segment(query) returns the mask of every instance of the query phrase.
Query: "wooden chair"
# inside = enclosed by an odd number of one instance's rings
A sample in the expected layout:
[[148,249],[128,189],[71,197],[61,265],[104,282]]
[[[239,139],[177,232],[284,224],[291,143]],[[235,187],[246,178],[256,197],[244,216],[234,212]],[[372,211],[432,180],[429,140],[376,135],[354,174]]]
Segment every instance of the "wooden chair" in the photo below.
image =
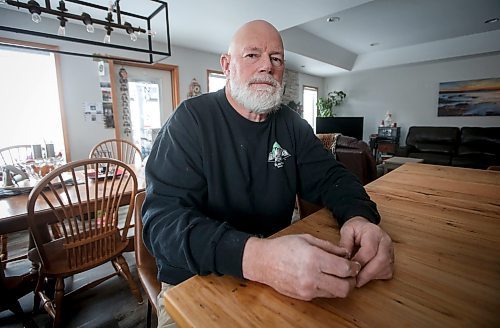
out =
[[[137,192],[137,179],[135,173],[127,164],[113,159],[95,158],[72,162],[55,169],[43,178],[31,192],[28,202],[28,222],[36,248],[29,252],[29,258],[40,266],[38,280],[35,293],[41,297],[44,308],[54,320],[53,326],[57,327],[61,325],[65,292],[64,278],[89,270],[108,262],[113,265],[115,272],[85,285],[78,289],[70,292],[71,294],[89,289],[118,274],[124,278],[137,301],[141,303],[143,299],[136,283],[133,279],[126,261],[122,254],[128,245],[127,234],[130,226],[134,205],[134,199]],[[44,282],[50,277],[55,283],[55,294],[52,299],[44,291]],[[50,232],[49,225],[55,221],[60,225],[63,237],[55,238]],[[125,220],[118,220],[118,209],[120,205],[129,205]]]
[[9,165],[14,165],[20,161],[24,161],[29,158],[32,158],[33,154],[31,145],[16,145],[7,147],[0,149],[0,166]]
[[[91,151],[88,158],[111,158],[119,160],[128,164],[136,164],[140,165],[143,159],[142,157],[141,150],[137,146],[130,142],[126,140],[120,139],[109,139],[101,142],[96,145]],[[126,250],[126,252],[130,252],[134,251],[134,233],[132,229],[131,231],[128,237],[129,241],[129,246]],[[132,228],[135,226],[132,223]]]
[[126,140],[120,139],[109,139],[101,142],[94,146],[89,155],[89,158],[110,158],[117,159],[128,164],[132,164],[141,163],[143,158],[142,157],[141,151],[137,146],[130,142]]
[[142,207],[145,197],[146,192],[142,191],[137,194],[135,201],[135,250],[136,264],[139,278],[144,290],[145,290],[148,298],[147,319],[147,328],[151,327],[152,308],[157,315],[157,296],[161,290],[161,284],[157,279],[157,268],[155,259],[149,252],[143,242],[142,235]]
[[[0,167],[7,165],[15,165],[19,163],[24,161],[29,158],[32,158],[32,149],[31,145],[15,145],[0,149]],[[14,261],[19,259],[18,257],[10,259],[8,257],[8,235],[0,235],[0,265],[5,267],[6,263],[10,261]]]

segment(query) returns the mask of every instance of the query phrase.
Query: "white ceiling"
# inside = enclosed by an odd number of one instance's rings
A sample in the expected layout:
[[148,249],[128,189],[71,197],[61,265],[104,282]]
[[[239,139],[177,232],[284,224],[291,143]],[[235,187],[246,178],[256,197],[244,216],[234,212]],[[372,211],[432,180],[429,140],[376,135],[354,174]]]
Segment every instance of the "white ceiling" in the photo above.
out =
[[[285,43],[287,67],[297,71],[323,77],[354,71],[482,54],[500,52],[500,22],[485,24],[486,20],[500,16],[500,0],[210,0],[168,0],[171,44],[218,54],[225,52],[233,33],[245,22],[256,19],[264,19],[273,24],[282,34]],[[120,0],[121,10],[147,15],[159,5],[151,1],[141,0]],[[341,21],[334,23],[326,22],[329,16],[339,17]],[[106,6],[109,0],[86,0]],[[161,31],[165,28],[158,28],[158,40],[162,38]],[[51,0],[52,6],[57,7],[58,0]]]
[[[340,72],[351,71],[472,55],[500,51],[500,22],[485,24],[486,19],[500,17],[500,0],[293,0],[187,0],[168,0],[171,40],[172,44],[216,53],[225,52],[233,32],[244,22],[255,19],[265,19],[272,23],[282,32],[285,42],[287,67],[306,73],[321,76],[329,76]],[[340,23],[328,23],[325,18],[338,15]],[[377,42],[376,46],[369,45]]]

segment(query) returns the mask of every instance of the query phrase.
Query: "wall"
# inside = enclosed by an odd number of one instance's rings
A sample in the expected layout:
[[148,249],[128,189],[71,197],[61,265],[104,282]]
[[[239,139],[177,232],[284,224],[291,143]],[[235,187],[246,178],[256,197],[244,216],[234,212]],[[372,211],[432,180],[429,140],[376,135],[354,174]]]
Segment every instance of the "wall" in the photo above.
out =
[[347,93],[346,101],[336,109],[339,116],[364,116],[364,140],[368,142],[370,134],[377,132],[377,127],[384,118],[387,110],[392,113],[393,121],[397,122],[402,134],[401,142],[404,146],[407,131],[410,126],[422,125],[437,126],[476,126],[481,127],[500,126],[500,116],[482,117],[438,117],[437,113],[439,82],[441,82],[500,77],[500,54],[450,60],[356,72],[352,72],[325,79],[325,91],[342,90]]
[[[61,56],[61,65],[64,99],[64,107],[66,111],[72,160],[87,158],[92,147],[100,141],[109,138],[115,138],[114,129],[104,129],[103,124],[94,122],[82,122],[82,104],[86,101],[97,101],[101,100],[97,67],[97,63],[89,59],[72,56]],[[201,86],[203,91],[207,90],[206,69],[215,70],[219,68],[219,56],[214,54],[200,52],[184,48],[172,47],[172,56],[160,63],[175,65],[179,67],[179,87],[180,101],[185,100],[189,89],[189,84],[193,77],[197,79]]]
[[[87,158],[92,147],[100,141],[115,137],[115,129],[105,129],[102,122],[84,122],[83,107],[84,102],[100,102],[101,98],[97,62],[90,58],[79,57],[75,56],[61,55],[60,61],[63,97],[63,107],[65,111],[71,160]],[[172,56],[161,62],[179,66],[179,86],[180,100],[185,100],[191,79],[196,77],[204,92],[207,90],[206,69],[220,70],[219,55],[172,46]],[[10,10],[0,9],[0,20],[7,25],[19,26],[19,22],[26,24],[32,24],[30,16]],[[60,50],[67,50],[68,45],[53,39],[41,39],[25,35],[0,31],[0,37],[60,46]],[[44,24],[37,26],[39,31],[56,31],[58,26],[56,21],[48,19],[41,19]],[[67,24],[67,33],[73,33],[77,35],[85,32],[84,27]],[[82,45],[72,45],[72,48],[84,52],[97,52],[99,48],[94,51],[92,46]],[[112,41],[122,36],[112,35]]]
[[[65,111],[71,160],[87,158],[92,147],[100,141],[115,137],[115,129],[105,129],[102,122],[85,122],[83,115],[83,103],[88,102],[101,102],[101,95],[97,63],[90,58],[62,55],[60,56],[63,99],[63,107]],[[172,55],[161,63],[179,66],[179,92],[181,101],[186,99],[190,82],[195,77],[200,84],[203,92],[207,91],[207,69],[220,71],[219,54],[203,52],[181,47],[172,46]],[[61,50],[67,50],[67,45],[56,40],[50,39],[38,39],[34,37],[0,31],[0,37],[50,44],[59,46]],[[0,19],[8,25],[17,25],[13,22],[24,22],[24,24],[32,24],[30,17],[10,10],[0,9]],[[323,89],[323,79],[299,73],[298,79],[300,94],[300,100],[302,104],[302,91],[303,85],[314,86]],[[58,26],[56,21],[44,19],[44,25],[38,25],[40,31],[55,31]],[[67,23],[67,33],[86,34],[82,27]],[[83,52],[89,52],[90,45],[72,45],[73,48]],[[122,36],[112,35],[112,41]],[[97,48],[91,52],[99,52],[99,48]]]

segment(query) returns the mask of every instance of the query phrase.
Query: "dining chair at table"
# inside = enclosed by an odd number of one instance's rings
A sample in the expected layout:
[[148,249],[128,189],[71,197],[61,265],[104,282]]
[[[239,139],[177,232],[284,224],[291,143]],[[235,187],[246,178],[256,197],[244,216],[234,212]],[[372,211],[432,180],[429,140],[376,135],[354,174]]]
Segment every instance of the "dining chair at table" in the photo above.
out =
[[[95,268],[109,261],[116,271],[69,292],[73,294],[94,287],[110,278],[119,275],[126,280],[131,291],[140,304],[143,300],[137,284],[132,277],[127,263],[122,254],[128,245],[127,234],[130,227],[134,206],[134,199],[137,192],[137,178],[132,168],[120,161],[106,158],[95,158],[71,162],[56,169],[45,176],[30,193],[28,203],[28,223],[36,248],[30,251],[28,257],[39,266],[39,276],[35,293],[41,297],[43,306],[53,320],[53,327],[61,326],[64,308],[63,301],[65,294],[64,278]],[[62,238],[54,238],[48,226],[55,221],[61,226]],[[44,285],[48,278],[55,282],[55,292],[53,297],[46,295]],[[124,220],[119,220],[118,213],[119,206],[125,203],[129,206]],[[48,213],[40,216],[40,211]]]
[[[128,164],[133,164],[137,166],[141,164],[143,159],[142,157],[141,150],[137,146],[130,142],[126,140],[122,139],[109,139],[98,143],[96,146],[94,146],[89,155],[89,158],[111,158],[119,160]],[[128,252],[134,251],[134,233],[132,229],[128,237],[129,241],[129,247],[125,250]],[[132,224],[132,228],[135,226]]]
[[152,309],[157,315],[157,296],[161,290],[161,284],[157,279],[157,268],[155,258],[150,254],[143,241],[142,234],[142,206],[147,192],[143,191],[137,194],[135,200],[135,254],[137,271],[142,286],[146,293],[148,298],[147,319],[146,324],[147,328],[151,327],[151,323]]
[[[5,147],[0,149],[0,167],[3,167],[7,165],[13,165],[15,166],[25,161],[29,158],[33,158],[32,147],[31,145],[12,145],[14,146]],[[15,258],[9,260],[8,255],[8,235],[0,235],[0,265],[5,266],[8,261],[14,261],[19,259]]]
[[130,142],[126,140],[120,139],[109,139],[101,142],[94,146],[89,155],[89,158],[96,158],[100,157],[117,159],[124,162],[128,164],[132,164],[141,163],[143,158],[141,151],[137,146]]

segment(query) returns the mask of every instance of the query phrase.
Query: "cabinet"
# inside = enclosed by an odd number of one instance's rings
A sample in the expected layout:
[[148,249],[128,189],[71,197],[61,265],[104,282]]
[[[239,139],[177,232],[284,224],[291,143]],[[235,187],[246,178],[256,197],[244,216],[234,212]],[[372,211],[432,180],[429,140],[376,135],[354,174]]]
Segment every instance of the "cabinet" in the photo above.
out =
[[376,136],[374,144],[374,155],[378,162],[380,162],[383,155],[395,155],[398,150],[400,137],[400,127],[378,127],[378,133]]
[[400,127],[379,127],[378,129],[378,133],[377,137],[379,141],[391,141],[395,143],[399,143],[400,133]]

